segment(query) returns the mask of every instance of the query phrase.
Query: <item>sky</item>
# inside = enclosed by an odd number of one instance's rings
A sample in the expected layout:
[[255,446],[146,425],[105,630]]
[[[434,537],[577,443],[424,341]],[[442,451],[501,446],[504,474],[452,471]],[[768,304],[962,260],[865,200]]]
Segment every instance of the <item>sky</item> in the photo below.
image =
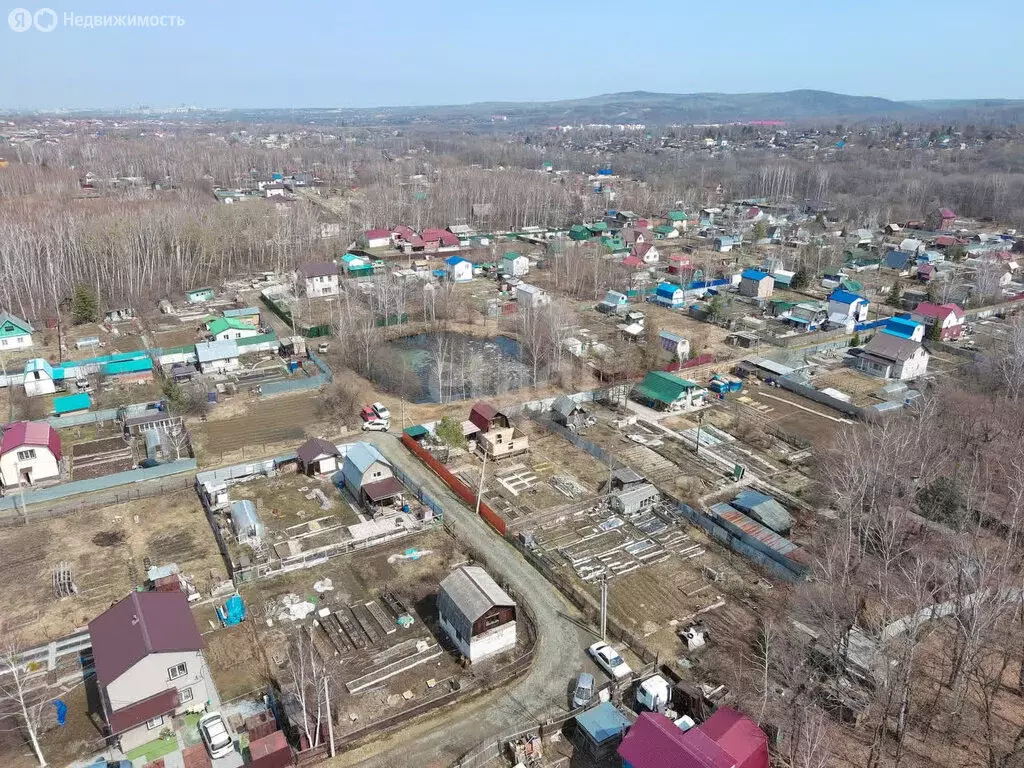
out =
[[[353,107],[454,104],[487,101],[553,100],[635,90],[681,93],[779,91],[808,88],[897,99],[1024,98],[1024,61],[997,32],[1019,29],[1024,17],[1022,0],[981,0],[966,6],[946,0],[857,0],[853,2],[718,2],[565,0],[333,0],[41,0],[8,0],[0,30],[0,109],[168,107]],[[162,16],[170,25],[149,27],[68,25],[70,17]]]

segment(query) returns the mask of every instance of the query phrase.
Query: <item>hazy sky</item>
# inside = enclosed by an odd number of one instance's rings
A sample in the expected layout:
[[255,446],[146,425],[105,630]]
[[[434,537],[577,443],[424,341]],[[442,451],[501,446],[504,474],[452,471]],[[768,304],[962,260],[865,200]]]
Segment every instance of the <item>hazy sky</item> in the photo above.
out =
[[[18,6],[34,12],[45,6],[25,0],[7,0],[8,25],[0,26],[0,108],[159,106],[241,107],[356,106],[442,104],[492,100],[549,100],[631,90],[752,92],[810,88],[899,99],[931,98],[1024,97],[1024,65],[1011,44],[1024,19],[1022,0],[984,0],[967,4],[945,0],[900,0],[720,2],[560,0],[377,0],[369,2],[310,0],[44,0],[56,14],[57,26],[50,32],[11,29],[25,18],[8,16]],[[77,16],[135,14],[181,16],[185,26],[82,28],[63,24],[65,13]],[[53,22],[45,15],[38,17],[44,27]]]

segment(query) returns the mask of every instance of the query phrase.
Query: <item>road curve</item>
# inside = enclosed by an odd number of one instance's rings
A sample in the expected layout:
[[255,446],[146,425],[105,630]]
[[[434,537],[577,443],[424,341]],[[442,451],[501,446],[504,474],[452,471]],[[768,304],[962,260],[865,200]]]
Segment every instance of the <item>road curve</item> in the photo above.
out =
[[579,611],[510,545],[460,501],[435,474],[428,469],[392,435],[373,433],[361,438],[376,445],[386,458],[417,482],[440,503],[460,542],[471,551],[481,552],[496,579],[509,585],[528,603],[536,619],[538,638],[533,664],[519,681],[422,719],[391,735],[339,755],[325,765],[391,768],[447,766],[484,739],[509,732],[521,724],[535,723],[547,715],[567,710],[567,690],[571,679],[582,669],[595,670],[584,650],[596,637],[573,622],[580,620]]

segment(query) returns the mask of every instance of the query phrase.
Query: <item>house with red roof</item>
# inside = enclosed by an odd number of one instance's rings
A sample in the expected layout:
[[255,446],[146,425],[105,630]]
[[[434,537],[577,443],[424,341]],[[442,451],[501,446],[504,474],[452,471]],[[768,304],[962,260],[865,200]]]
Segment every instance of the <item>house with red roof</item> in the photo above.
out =
[[421,237],[428,247],[432,245],[438,248],[457,248],[460,244],[458,236],[444,229],[429,228],[423,230]]
[[624,768],[769,768],[768,739],[754,721],[733,709],[725,707],[719,709],[706,721],[685,731],[660,713],[644,712],[627,733],[618,750]]
[[633,245],[630,251],[630,255],[642,260],[646,264],[656,264],[660,259],[660,254],[657,248],[649,241],[638,242]]
[[0,437],[0,486],[4,489],[21,485],[31,485],[43,480],[59,477],[62,452],[60,437],[48,423],[22,421],[4,425]]
[[933,231],[947,231],[952,230],[955,222],[956,214],[949,208],[943,207],[934,211],[927,217],[926,226]]
[[386,247],[392,244],[392,233],[389,229],[377,229],[371,229],[364,232],[361,238],[367,248],[373,248]]
[[932,338],[933,326],[938,325],[940,337],[942,341],[959,338],[964,330],[965,320],[965,313],[956,303],[949,303],[940,305],[925,301],[919,304],[911,314],[912,319],[927,326],[926,336]]
[[109,608],[89,623],[101,715],[107,726],[107,736],[125,752],[157,739],[163,730],[171,728],[173,717],[187,711],[219,706],[219,697],[203,652],[204,645],[184,592],[134,592]]

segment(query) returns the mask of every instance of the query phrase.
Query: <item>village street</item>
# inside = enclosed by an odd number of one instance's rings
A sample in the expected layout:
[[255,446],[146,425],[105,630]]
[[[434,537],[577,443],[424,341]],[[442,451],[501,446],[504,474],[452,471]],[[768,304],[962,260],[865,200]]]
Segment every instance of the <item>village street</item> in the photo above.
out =
[[374,766],[378,768],[402,768],[406,766],[447,766],[484,739],[514,730],[519,723],[530,724],[567,708],[567,693],[571,680],[584,668],[602,678],[586,654],[586,648],[598,638],[572,622],[580,618],[577,610],[538,572],[480,518],[458,500],[437,477],[412,456],[393,435],[372,432],[360,438],[374,443],[389,461],[393,462],[439,500],[462,545],[482,554],[495,578],[510,585],[521,596],[525,596],[536,618],[539,639],[532,666],[520,681],[415,723],[389,737],[346,752],[328,763],[332,766]]

